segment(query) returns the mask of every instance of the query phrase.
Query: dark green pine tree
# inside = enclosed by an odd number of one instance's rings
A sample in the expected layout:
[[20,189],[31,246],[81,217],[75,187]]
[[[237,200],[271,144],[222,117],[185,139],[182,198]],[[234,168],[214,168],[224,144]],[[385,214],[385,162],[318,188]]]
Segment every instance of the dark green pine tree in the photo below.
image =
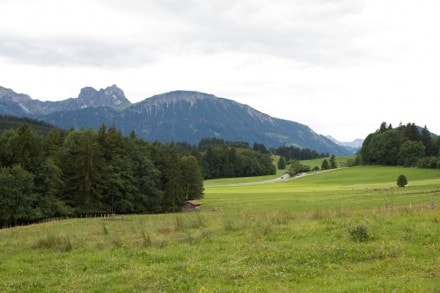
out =
[[204,169],[203,173],[205,174],[205,178],[217,178],[224,177],[225,172],[226,168],[227,160],[225,160],[225,153],[228,148],[220,146],[221,147],[208,147],[204,157]]
[[57,129],[51,129],[48,133],[48,135],[43,145],[44,145],[44,150],[45,154],[47,157],[51,157],[53,159],[58,163],[61,158],[60,157],[62,154],[63,149],[64,141],[68,133],[63,130]]
[[132,161],[130,157],[126,140],[120,132],[114,126],[110,126],[107,130],[106,125],[102,125],[98,132],[98,143],[105,163],[102,175],[102,179],[103,183],[102,190],[103,197],[102,200],[109,208],[112,213],[130,213],[134,211],[134,194],[136,193],[136,189],[134,181]]
[[406,139],[414,141],[419,141],[420,139],[420,134],[418,129],[415,123],[409,123],[405,126],[403,126],[403,134]]
[[180,169],[180,160],[176,150],[174,146],[167,146],[167,153],[165,160],[164,168],[162,171],[161,169],[164,182],[164,194],[163,205],[165,210],[174,212],[180,210],[182,205],[185,200],[183,193]]
[[65,151],[62,168],[66,179],[66,186],[64,196],[67,203],[74,207],[76,212],[80,213],[99,212],[107,211],[101,201],[104,182],[102,174],[105,172],[105,162],[101,153],[97,139],[96,133],[90,129],[82,129],[84,130],[70,132],[65,141]]
[[330,158],[329,163],[330,167],[329,165],[330,169],[336,169],[337,167],[337,165],[336,160],[334,155],[333,154]]
[[14,156],[12,142],[15,138],[17,136],[17,132],[15,130],[11,129],[3,132],[0,132],[0,167],[11,167],[14,163]]
[[162,207],[162,211],[174,212],[179,210],[185,200],[183,195],[181,183],[180,162],[176,147],[172,144],[165,145],[158,142],[156,142],[151,145],[151,152],[154,165],[161,173],[161,185],[160,189],[163,190]]
[[161,173],[155,166],[150,158],[150,146],[148,143],[138,139],[133,134],[127,139],[128,153],[132,162],[132,167],[134,180],[135,190],[133,203],[134,207],[134,212],[138,213],[153,212],[162,212],[163,191],[161,189]]
[[43,217],[47,218],[50,217],[67,215],[73,212],[62,200],[61,201],[63,188],[64,188],[63,173],[61,169],[52,158],[48,157],[42,164],[37,172],[35,180],[36,190],[38,197],[37,201]]
[[278,169],[283,170],[286,168],[286,161],[284,157],[282,155],[279,159],[277,164],[278,168]]
[[328,170],[330,167],[329,162],[326,160],[328,159],[324,159],[322,163],[321,168],[323,170]]
[[425,156],[434,156],[438,154],[438,152],[436,148],[434,140],[431,135],[426,125],[425,126],[422,130],[420,135],[420,139],[423,144],[425,147]]
[[380,132],[382,133],[387,131],[387,127],[386,122],[382,122],[380,126],[379,131]]
[[203,197],[203,179],[201,171],[196,158],[192,155],[183,156],[180,160],[180,169],[182,180],[182,185],[183,195],[185,200],[199,199]]
[[43,153],[43,147],[42,140],[31,127],[27,124],[22,124],[16,131],[16,135],[14,135],[10,143],[11,151],[13,155],[13,164],[19,164],[26,170],[30,172],[35,172],[39,167],[44,160]]
[[237,153],[236,148],[232,147],[228,147],[230,148],[226,148],[225,153],[226,151],[225,158],[225,177],[235,177],[237,172]]

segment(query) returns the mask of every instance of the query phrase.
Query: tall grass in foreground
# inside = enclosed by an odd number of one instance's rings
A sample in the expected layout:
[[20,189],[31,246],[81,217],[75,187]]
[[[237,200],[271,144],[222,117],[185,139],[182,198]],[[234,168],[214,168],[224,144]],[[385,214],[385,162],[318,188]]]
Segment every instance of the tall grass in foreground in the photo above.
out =
[[[1,231],[0,291],[57,290],[67,291],[92,290],[133,291],[257,291],[320,291],[324,288],[329,291],[434,291],[440,287],[438,260],[440,248],[440,213],[423,203],[409,206],[396,206],[392,209],[354,210],[347,209],[300,212],[272,211],[216,211],[191,214],[125,217],[123,221],[90,219],[86,220],[70,220],[59,227],[56,222]],[[109,234],[102,233],[102,224],[108,227]],[[44,236],[48,230],[60,236]],[[59,234],[61,229],[69,238]],[[361,226],[361,231],[352,229]]]

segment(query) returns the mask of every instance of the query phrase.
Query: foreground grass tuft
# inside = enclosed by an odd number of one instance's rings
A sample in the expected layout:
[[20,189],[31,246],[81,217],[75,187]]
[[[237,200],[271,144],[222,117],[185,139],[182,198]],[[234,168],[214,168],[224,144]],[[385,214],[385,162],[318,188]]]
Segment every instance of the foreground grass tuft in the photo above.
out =
[[31,247],[33,249],[40,249],[58,251],[64,252],[68,252],[72,250],[73,248],[72,244],[69,238],[63,235],[56,236],[49,234],[51,235],[47,235],[42,238],[38,239]]
[[371,238],[368,232],[368,228],[364,225],[357,225],[359,226],[351,227],[349,231],[352,240],[356,242],[367,242]]

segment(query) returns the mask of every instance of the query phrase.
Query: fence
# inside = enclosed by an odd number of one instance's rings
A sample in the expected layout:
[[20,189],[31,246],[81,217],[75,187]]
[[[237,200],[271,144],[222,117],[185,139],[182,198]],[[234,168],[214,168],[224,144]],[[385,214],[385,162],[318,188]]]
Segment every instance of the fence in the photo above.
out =
[[5,219],[0,225],[0,229],[12,228],[19,226],[26,226],[36,224],[40,224],[49,222],[53,221],[57,221],[70,219],[87,218],[105,218],[110,219],[123,218],[124,215],[108,213],[88,213],[86,214],[75,214],[58,217],[54,217],[41,219],[27,219],[25,220],[17,219],[10,221]]

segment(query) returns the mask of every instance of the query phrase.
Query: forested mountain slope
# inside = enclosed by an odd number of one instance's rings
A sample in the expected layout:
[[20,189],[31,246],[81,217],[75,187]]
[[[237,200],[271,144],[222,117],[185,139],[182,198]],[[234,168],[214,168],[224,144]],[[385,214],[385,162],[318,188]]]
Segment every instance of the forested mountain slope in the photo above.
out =
[[185,141],[191,143],[196,143],[205,137],[217,137],[232,141],[245,141],[251,144],[256,142],[264,144],[269,147],[278,147],[284,145],[292,145],[303,148],[313,149],[319,152],[343,155],[351,153],[345,147],[338,145],[326,137],[315,132],[307,126],[296,122],[275,118],[247,106],[228,99],[220,98],[213,95],[192,91],[176,91],[154,96],[132,105],[125,97],[123,91],[113,86],[98,91],[91,88],[83,88],[78,98],[55,102],[44,102],[33,100],[28,95],[18,94],[8,89],[0,88],[0,114],[4,114],[37,118],[66,129],[88,127],[97,130],[103,123],[107,125],[114,125],[126,135],[134,130],[140,138],[150,141]]

